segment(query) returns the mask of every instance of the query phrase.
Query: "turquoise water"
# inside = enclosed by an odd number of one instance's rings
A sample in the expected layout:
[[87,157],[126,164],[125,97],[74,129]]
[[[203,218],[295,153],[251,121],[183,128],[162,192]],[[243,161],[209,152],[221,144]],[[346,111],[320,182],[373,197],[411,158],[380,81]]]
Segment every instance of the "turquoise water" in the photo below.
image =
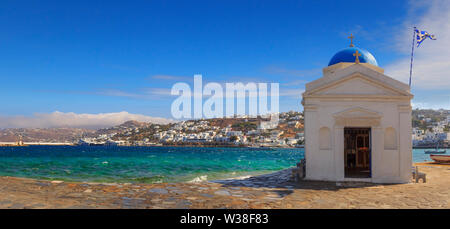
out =
[[89,147],[73,146],[30,146],[26,147],[0,147],[0,176],[11,176],[41,179],[53,179],[71,181],[133,183],[179,182],[188,181],[201,177],[210,180],[265,173],[282,169],[293,166],[304,156],[303,149],[259,149],[241,148],[165,147],[105,147],[93,146]]
[[[41,179],[51,179],[71,181],[133,183],[183,182],[202,177],[210,180],[228,178],[247,175],[255,175],[279,170],[293,166],[304,157],[304,149],[276,149],[230,148],[176,147],[104,147],[94,146],[90,147],[72,146],[30,146],[26,147],[0,147],[0,176],[11,176]],[[430,160],[428,155],[424,154],[424,149],[413,149],[413,156],[414,162]]]
[[[430,159],[429,154],[425,154],[425,151],[432,150],[437,150],[434,148],[430,149],[413,149],[413,161],[416,162],[421,162],[432,161],[434,160]],[[449,155],[450,151],[450,149],[445,149],[447,150],[446,154],[441,154],[444,155]],[[439,149],[442,150],[444,149]]]

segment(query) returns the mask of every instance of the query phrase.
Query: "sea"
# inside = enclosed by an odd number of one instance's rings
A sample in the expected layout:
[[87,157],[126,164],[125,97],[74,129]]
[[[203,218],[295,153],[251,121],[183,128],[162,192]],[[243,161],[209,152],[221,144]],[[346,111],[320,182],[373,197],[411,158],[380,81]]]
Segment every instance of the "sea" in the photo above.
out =
[[[175,147],[119,147],[97,146],[26,146],[24,147],[0,147],[0,176],[9,176],[51,180],[59,180],[77,182],[124,183],[159,183],[190,182],[223,179],[268,173],[295,166],[304,156],[304,148],[241,148]],[[413,149],[413,162],[430,161],[429,155],[423,153],[427,149]]]

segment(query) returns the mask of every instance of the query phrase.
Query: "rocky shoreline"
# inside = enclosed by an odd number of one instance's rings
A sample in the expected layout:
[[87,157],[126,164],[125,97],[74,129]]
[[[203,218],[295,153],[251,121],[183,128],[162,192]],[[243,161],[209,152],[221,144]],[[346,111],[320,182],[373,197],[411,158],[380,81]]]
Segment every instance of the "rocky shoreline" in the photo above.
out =
[[290,177],[290,169],[282,170],[275,173],[231,179],[185,183],[137,184],[77,183],[58,181],[45,181],[12,177],[0,177],[0,208],[68,208],[72,209],[105,208],[183,209],[198,208],[342,208],[450,208],[450,166],[438,165],[431,163],[418,163],[420,171],[427,174],[428,183],[415,183],[392,185],[382,185],[358,183],[342,183],[307,181],[294,182]]

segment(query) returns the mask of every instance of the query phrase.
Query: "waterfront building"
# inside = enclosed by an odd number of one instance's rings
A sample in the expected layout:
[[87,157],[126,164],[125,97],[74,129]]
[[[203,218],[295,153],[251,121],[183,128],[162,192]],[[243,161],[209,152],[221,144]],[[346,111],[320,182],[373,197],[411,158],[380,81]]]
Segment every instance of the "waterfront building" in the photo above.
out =
[[340,181],[358,181],[378,183],[408,183],[411,177],[412,153],[411,100],[413,96],[408,85],[384,74],[384,70],[378,66],[376,59],[367,51],[352,45],[333,56],[328,66],[324,68],[322,77],[307,84],[303,97],[302,103],[304,107],[305,127],[305,143],[306,179],[313,180]]

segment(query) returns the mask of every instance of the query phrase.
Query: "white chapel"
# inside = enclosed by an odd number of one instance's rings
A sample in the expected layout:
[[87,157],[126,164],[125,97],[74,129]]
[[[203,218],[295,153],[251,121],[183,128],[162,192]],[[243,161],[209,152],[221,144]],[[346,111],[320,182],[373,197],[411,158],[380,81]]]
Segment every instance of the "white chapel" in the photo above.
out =
[[307,84],[303,97],[302,103],[304,107],[305,127],[305,143],[306,179],[313,180],[336,181],[357,181],[379,183],[406,183],[410,181],[412,161],[411,118],[411,100],[413,96],[408,85],[384,74],[384,70],[378,66],[376,59],[367,51],[351,44],[349,48],[344,49],[333,56],[328,66],[324,68],[322,77]]

